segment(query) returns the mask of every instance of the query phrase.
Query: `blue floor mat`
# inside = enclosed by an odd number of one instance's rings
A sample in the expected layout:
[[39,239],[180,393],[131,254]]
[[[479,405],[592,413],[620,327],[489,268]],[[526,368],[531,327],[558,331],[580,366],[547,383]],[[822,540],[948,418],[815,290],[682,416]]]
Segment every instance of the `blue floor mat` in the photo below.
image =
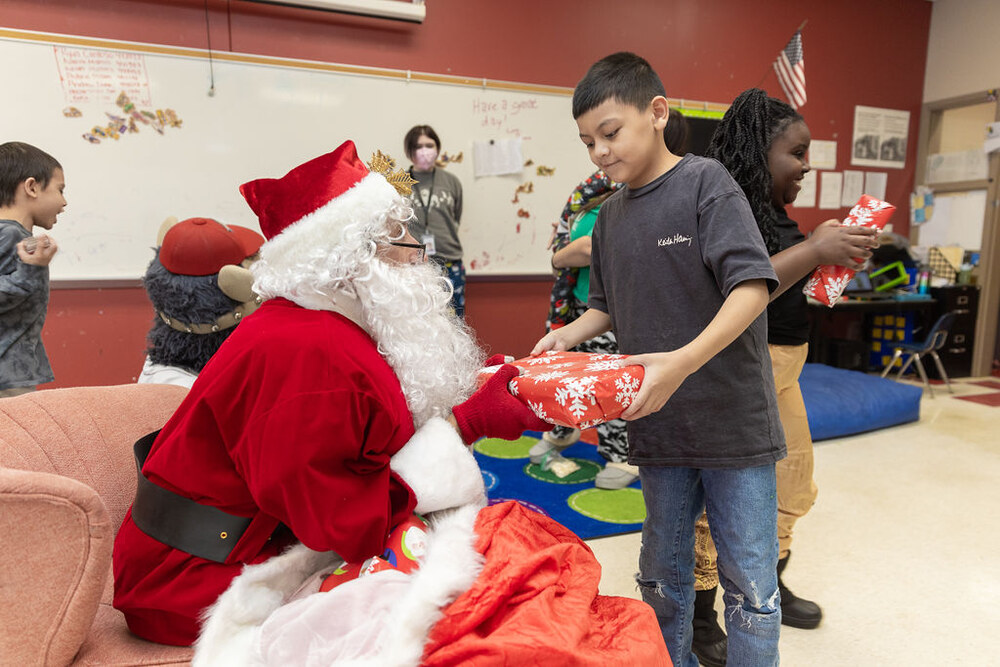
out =
[[639,531],[646,514],[639,482],[621,490],[603,490],[594,488],[594,478],[604,464],[594,445],[579,441],[562,452],[563,456],[577,462],[581,469],[566,478],[560,479],[529,462],[528,449],[539,441],[540,433],[527,431],[520,440],[511,442],[493,439],[482,440],[476,443],[473,453],[482,471],[490,504],[514,500],[555,520],[571,530],[582,539],[586,539]]
[[835,368],[821,364],[805,364],[799,379],[813,441],[845,436],[888,427],[919,420],[922,389],[865,373]]

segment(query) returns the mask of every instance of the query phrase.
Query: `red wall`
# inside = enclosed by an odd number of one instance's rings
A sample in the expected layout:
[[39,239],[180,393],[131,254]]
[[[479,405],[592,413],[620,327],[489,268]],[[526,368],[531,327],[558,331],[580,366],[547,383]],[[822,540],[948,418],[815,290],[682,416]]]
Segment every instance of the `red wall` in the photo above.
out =
[[145,336],[153,321],[153,309],[142,287],[107,289],[51,289],[48,313],[43,333],[43,343],[51,362],[56,381],[42,387],[49,388],[84,385],[102,385],[134,382],[142,368],[145,354]]
[[[206,28],[206,2],[196,0],[5,0],[0,22],[4,27],[203,48],[210,32],[212,49],[566,86],[573,86],[593,61],[616,50],[632,50],[646,57],[660,73],[670,97],[726,103],[744,89],[758,84],[780,98],[782,94],[769,65],[802,21],[809,19],[803,33],[809,102],[802,110],[815,139],[838,140],[837,170],[848,167],[855,104],[911,111],[906,169],[888,171],[887,199],[898,206],[894,229],[908,234],[908,196],[913,187],[919,117],[932,4],[924,0],[766,0],[757,4],[738,0],[633,0],[611,4],[603,0],[509,0],[501,4],[464,0],[427,0],[427,20],[417,25],[230,0],[207,0],[209,32]],[[54,290],[45,336],[59,386],[130,380],[135,371],[132,358],[141,356],[142,340],[98,339],[111,301],[123,301],[112,309],[128,322],[115,331],[146,331],[150,315],[147,304],[120,289],[93,293],[84,298],[77,291]],[[547,285],[543,282],[472,283],[468,290],[469,320],[494,351],[524,353],[544,320]],[[847,210],[797,209],[794,214],[806,231],[828,217],[843,217]],[[91,363],[99,358],[109,374],[97,373]],[[68,342],[79,337],[93,339],[81,347]],[[563,202],[552,202],[552,215],[556,216]],[[127,357],[128,363],[115,364],[113,356]],[[64,354],[64,350],[80,350],[80,356]]]
[[[143,365],[146,333],[152,324],[153,309],[142,287],[107,289],[52,289],[43,340],[57,380],[43,387],[50,388],[83,385],[102,385],[134,382]],[[467,320],[488,352],[525,356],[544,331],[551,281],[545,280],[522,281],[478,281],[467,285]]]

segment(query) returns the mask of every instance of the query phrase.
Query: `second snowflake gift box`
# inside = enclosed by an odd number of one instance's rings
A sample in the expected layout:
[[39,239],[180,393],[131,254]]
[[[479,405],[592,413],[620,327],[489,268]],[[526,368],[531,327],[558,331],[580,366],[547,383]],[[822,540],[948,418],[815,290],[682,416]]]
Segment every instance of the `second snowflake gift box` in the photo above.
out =
[[[511,380],[508,386],[510,393],[527,405],[540,419],[554,424],[584,429],[618,418],[631,403],[643,381],[644,369],[641,365],[628,365],[628,355],[575,352],[548,352],[536,357],[530,357],[509,362],[520,370],[519,376]],[[500,366],[491,366],[480,371],[479,383],[483,384]]]
[[[814,272],[803,288],[805,294],[828,306],[833,307],[840,300],[847,285],[855,274],[854,270],[840,266],[821,265]],[[882,230],[895,210],[893,205],[868,195],[862,195],[842,224],[849,226],[860,225]]]

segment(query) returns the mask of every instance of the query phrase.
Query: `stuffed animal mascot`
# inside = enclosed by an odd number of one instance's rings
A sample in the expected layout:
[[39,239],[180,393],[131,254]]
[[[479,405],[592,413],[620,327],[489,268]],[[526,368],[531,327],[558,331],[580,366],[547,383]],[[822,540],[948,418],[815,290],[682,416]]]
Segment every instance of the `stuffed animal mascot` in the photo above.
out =
[[154,323],[147,336],[147,357],[137,382],[175,384],[190,388],[198,374],[243,318],[253,312],[261,304],[261,298],[252,291],[252,279],[249,268],[265,238],[251,229],[198,217],[178,222],[176,218],[167,218],[160,228],[156,253],[143,278],[143,284],[155,311]]

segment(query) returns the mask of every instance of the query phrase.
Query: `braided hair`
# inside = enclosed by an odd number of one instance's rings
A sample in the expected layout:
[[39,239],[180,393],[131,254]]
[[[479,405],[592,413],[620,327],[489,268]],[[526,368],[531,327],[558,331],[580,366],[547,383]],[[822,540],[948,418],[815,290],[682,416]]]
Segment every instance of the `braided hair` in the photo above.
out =
[[772,200],[773,181],[768,166],[768,152],[774,139],[782,133],[792,123],[803,120],[802,116],[785,102],[768,96],[764,90],[753,88],[745,91],[736,98],[716,129],[708,147],[707,156],[720,160],[743,190],[756,220],[769,254],[773,255],[781,249],[776,229],[777,213]]

